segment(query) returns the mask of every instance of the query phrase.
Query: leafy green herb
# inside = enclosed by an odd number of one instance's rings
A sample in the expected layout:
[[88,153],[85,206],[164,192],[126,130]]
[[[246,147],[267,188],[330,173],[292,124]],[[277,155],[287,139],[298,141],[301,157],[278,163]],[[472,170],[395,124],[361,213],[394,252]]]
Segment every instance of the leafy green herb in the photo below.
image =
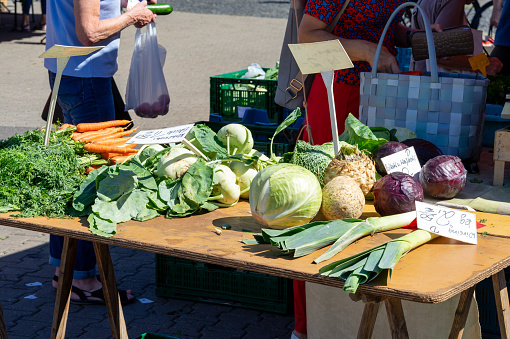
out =
[[477,178],[474,178],[470,179],[470,182],[473,183],[481,183],[484,181],[482,180]]
[[[65,217],[74,193],[80,185],[84,178],[84,164],[77,153],[82,152],[82,145],[70,139],[71,129],[58,130],[51,133],[48,147],[44,145],[44,130],[35,129],[0,142],[0,212],[20,211],[14,217],[34,217],[38,216],[59,217]],[[93,160],[88,160],[89,164]]]

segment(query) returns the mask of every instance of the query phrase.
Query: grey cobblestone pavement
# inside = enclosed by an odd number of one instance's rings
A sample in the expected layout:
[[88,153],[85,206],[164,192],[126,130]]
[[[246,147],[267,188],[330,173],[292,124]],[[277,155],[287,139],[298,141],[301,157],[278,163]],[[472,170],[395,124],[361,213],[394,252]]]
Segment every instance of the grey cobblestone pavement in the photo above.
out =
[[[112,246],[110,248],[119,288],[132,289],[138,298],[148,299],[153,302],[146,303],[138,302],[123,307],[129,338],[135,338],[145,332],[153,332],[185,339],[192,338],[217,339],[238,338],[265,339],[289,338],[293,327],[293,315],[274,313],[221,304],[203,303],[180,299],[165,298],[156,296],[155,269],[155,254],[148,252]],[[56,293],[51,284],[54,267],[48,264],[48,247],[49,235],[0,225],[0,301],[4,314],[9,339],[46,338],[50,337],[53,312]],[[112,338],[106,307],[99,305],[79,305],[71,304],[66,333],[66,338]]]
[[[208,119],[209,109],[209,76],[246,69],[254,61],[265,67],[273,67],[278,58],[290,1],[224,0],[220,1],[188,0],[171,1],[175,10],[170,16],[158,18],[158,42],[168,50],[164,70],[172,100],[171,111],[167,116],[152,120],[132,117],[140,130],[166,127]],[[151,303],[136,302],[123,308],[130,339],[147,332],[152,332],[183,338],[227,339],[232,338],[262,339],[290,338],[294,316],[254,310],[233,306],[158,297],[156,293],[155,272],[155,254],[118,247],[110,247],[119,288],[132,289],[138,298],[150,299]],[[48,247],[49,235],[35,232],[0,226],[0,302],[5,318],[9,339],[37,339],[50,337],[55,295],[51,284],[54,268],[48,264]],[[40,43],[45,33],[38,31],[27,33],[13,32],[14,14],[0,13],[0,139],[45,125],[39,115],[49,94],[47,74],[38,56],[44,52],[44,45]],[[112,338],[109,322],[105,306],[83,306],[71,304],[65,338]],[[129,28],[122,32],[118,72],[115,78],[122,94],[125,90],[133,46],[135,29]],[[35,1],[35,24],[39,21],[40,3]],[[13,12],[13,1],[7,1],[8,8]]]

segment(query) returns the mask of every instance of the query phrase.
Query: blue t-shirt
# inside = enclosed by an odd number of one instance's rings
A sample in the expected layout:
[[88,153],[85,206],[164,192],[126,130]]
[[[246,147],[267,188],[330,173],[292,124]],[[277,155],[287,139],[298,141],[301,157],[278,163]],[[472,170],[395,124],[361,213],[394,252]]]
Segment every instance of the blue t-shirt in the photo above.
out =
[[[63,72],[64,75],[87,78],[88,77],[112,77],[118,69],[117,58],[120,39],[120,33],[118,33],[94,46],[105,46],[105,47],[88,55],[82,56],[71,56]],[[47,5],[47,19],[48,23],[46,35],[46,49],[51,48],[55,44],[67,46],[84,46],[79,40],[76,33],[73,0],[48,0]],[[100,0],[100,20],[116,17],[121,15],[121,7],[120,0]],[[43,65],[49,70],[55,73],[57,72],[57,63],[56,58],[46,58]]]
[[499,46],[505,46],[510,47],[510,0],[506,0],[504,4],[500,19],[496,32],[494,45]]

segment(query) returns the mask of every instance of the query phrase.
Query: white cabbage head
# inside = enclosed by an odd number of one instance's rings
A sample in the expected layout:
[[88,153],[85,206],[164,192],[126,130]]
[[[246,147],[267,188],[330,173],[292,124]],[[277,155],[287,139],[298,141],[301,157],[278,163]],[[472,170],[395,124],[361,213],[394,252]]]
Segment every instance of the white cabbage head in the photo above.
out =
[[251,184],[249,198],[252,215],[258,223],[271,228],[279,229],[306,224],[312,220],[318,212],[320,208],[322,200],[322,192],[320,184],[317,178],[313,173],[301,166],[287,163],[282,163],[269,166],[258,172]]

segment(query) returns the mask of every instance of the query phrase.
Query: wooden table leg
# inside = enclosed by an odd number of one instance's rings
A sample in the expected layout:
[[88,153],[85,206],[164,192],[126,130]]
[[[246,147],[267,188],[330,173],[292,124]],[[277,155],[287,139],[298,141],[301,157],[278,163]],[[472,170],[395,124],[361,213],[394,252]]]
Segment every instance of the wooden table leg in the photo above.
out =
[[510,338],[510,308],[508,291],[507,291],[505,275],[504,270],[502,270],[492,276],[493,287],[495,296],[496,306],[498,316],[498,320],[500,329],[500,338],[505,339]]
[[58,285],[54,311],[51,335],[51,339],[64,339],[69,309],[72,284],[75,260],[77,251],[78,240],[70,237],[64,237],[64,241],[63,245],[59,275]]
[[462,338],[470,308],[472,300],[474,294],[475,286],[473,286],[466,290],[461,293],[457,309],[456,310],[454,319],[450,334],[448,339],[453,339],[457,338],[458,339]]
[[127,331],[121,304],[120,297],[118,293],[113,267],[108,245],[94,242],[93,243],[104,295],[110,322],[112,333],[114,339],[128,339]]
[[5,322],[1,306],[0,304],[0,339],[7,339],[7,335]]
[[372,337],[373,332],[375,325],[377,316],[379,309],[380,303],[375,303],[369,302],[365,304],[364,309],[357,337],[359,339],[368,339]]
[[401,300],[396,298],[389,298],[384,301],[385,303],[388,318],[393,339],[408,339],[409,337],[408,333],[405,319],[403,311],[402,306]]

